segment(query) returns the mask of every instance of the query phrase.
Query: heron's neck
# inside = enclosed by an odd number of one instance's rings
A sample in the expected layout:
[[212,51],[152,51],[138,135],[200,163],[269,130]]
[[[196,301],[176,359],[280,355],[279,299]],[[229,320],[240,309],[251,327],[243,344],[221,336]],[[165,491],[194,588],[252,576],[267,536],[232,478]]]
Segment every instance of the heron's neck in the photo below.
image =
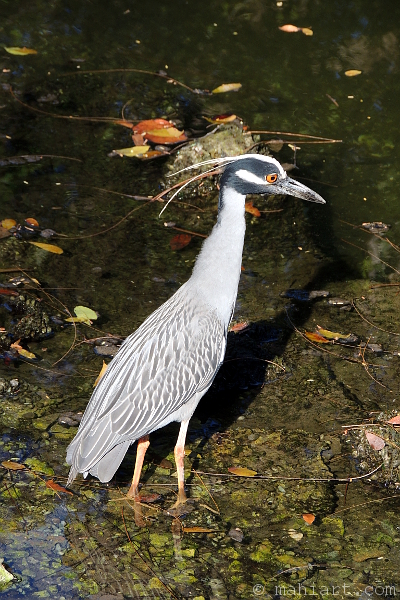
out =
[[228,325],[236,298],[241,270],[242,255],[245,231],[245,196],[230,188],[222,188],[220,195],[218,219],[209,237],[205,240],[193,270],[191,281],[206,302],[215,308],[224,322]]

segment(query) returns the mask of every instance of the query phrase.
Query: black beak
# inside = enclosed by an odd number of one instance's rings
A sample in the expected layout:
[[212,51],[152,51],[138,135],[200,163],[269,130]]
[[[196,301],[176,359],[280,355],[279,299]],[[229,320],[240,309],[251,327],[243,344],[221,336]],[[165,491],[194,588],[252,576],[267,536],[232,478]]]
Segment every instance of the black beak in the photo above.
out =
[[287,178],[274,185],[274,193],[279,194],[283,194],[292,196],[309,201],[317,203],[325,204],[326,202],[321,196],[306,186],[291,178],[287,177]]

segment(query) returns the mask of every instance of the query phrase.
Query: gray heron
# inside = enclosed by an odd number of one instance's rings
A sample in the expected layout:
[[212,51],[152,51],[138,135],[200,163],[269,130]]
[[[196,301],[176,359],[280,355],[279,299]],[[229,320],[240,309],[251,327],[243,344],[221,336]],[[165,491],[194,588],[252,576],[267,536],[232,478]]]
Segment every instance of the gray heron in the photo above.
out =
[[175,294],[148,317],[139,328],[126,339],[93,392],[76,435],[67,450],[67,463],[71,466],[67,485],[71,484],[78,473],[91,474],[103,482],[109,482],[120,465],[129,447],[137,441],[136,461],[133,478],[127,497],[139,500],[138,486],[145,454],[149,444],[149,434],[173,422],[180,422],[180,430],[174,452],[178,478],[178,498],[175,507],[187,501],[184,486],[184,447],[189,421],[200,400],[210,387],[224,359],[229,324],[234,310],[239,282],[245,231],[245,199],[247,194],[270,195],[289,195],[309,201],[324,204],[324,199],[312,190],[288,176],[278,161],[268,156],[253,154],[206,161],[192,167],[204,164],[217,165],[224,169],[220,182],[218,217],[211,233],[202,246],[189,280],[181,286]]

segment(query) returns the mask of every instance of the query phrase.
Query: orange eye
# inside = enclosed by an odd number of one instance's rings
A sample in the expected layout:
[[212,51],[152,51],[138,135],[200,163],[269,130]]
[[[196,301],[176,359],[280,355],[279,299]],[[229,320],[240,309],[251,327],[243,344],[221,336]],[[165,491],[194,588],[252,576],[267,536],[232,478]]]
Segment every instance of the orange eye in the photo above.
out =
[[265,178],[268,183],[272,183],[271,184],[276,182],[278,178],[278,175],[275,173],[265,176],[267,177]]

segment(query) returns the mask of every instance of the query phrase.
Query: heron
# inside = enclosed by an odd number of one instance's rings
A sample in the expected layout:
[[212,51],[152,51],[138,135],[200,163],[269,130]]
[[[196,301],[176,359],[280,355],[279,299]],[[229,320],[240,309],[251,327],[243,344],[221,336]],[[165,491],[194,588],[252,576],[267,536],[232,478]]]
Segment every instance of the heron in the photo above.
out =
[[117,471],[129,447],[137,441],[136,459],[132,483],[126,497],[139,501],[139,483],[150,434],[172,422],[180,422],[180,430],[174,450],[178,481],[178,495],[174,508],[186,503],[184,472],[185,441],[190,419],[199,402],[210,387],[223,361],[226,349],[228,328],[234,311],[240,277],[245,231],[245,200],[247,194],[269,195],[287,195],[325,205],[325,200],[310,188],[289,177],[279,162],[272,157],[258,154],[246,154],[238,156],[206,161],[192,167],[208,164],[218,165],[222,172],[220,186],[217,222],[203,244],[194,266],[190,279],[179,288],[174,295],[151,314],[136,331],[126,338],[94,390],[83,416],[77,433],[67,450],[67,463],[71,465],[67,486],[73,482],[78,473],[95,476],[102,482],[109,482]]

